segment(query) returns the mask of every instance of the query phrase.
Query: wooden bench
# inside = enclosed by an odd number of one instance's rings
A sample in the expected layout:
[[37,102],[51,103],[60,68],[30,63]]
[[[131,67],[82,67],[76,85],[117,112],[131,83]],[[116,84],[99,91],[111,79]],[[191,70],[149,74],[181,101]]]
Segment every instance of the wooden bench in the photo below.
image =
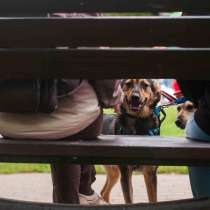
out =
[[[0,0],[0,7],[0,22],[0,77],[5,79],[54,78],[87,78],[94,79],[139,77],[152,78],[210,79],[210,40],[210,17],[149,17],[100,17],[72,18],[52,18],[44,17],[47,13],[60,12],[161,12],[169,11],[200,12],[210,12],[210,5],[208,0],[192,1],[184,0],[87,0]],[[210,165],[210,144],[196,142],[178,137],[162,137],[100,136],[91,142],[77,141],[73,142],[63,141],[36,141],[0,139],[0,162],[52,162],[67,161],[73,163],[127,163],[132,164],[139,163],[165,165]],[[210,199],[194,200],[192,199],[151,204],[118,205],[85,207],[81,206],[38,203],[0,199],[0,210],[20,210],[24,209],[31,210],[58,210],[111,209],[118,210],[122,209],[137,210],[210,210]],[[153,46],[166,46],[171,48],[153,48]],[[98,48],[98,46],[110,46],[108,47]]]

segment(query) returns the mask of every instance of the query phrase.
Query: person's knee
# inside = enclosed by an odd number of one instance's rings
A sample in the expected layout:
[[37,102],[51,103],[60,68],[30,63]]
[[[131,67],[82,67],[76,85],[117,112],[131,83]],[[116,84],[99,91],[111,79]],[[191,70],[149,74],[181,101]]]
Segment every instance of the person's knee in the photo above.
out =
[[198,141],[205,141],[210,142],[210,137],[207,133],[202,130],[196,122],[194,115],[195,114],[193,114],[188,121],[186,127],[186,137],[191,138]]

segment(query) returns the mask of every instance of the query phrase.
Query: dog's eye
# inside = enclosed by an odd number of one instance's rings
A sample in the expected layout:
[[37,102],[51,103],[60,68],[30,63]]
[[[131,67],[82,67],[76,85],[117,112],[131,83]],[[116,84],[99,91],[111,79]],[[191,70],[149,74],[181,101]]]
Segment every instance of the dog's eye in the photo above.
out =
[[192,105],[187,105],[186,108],[186,110],[190,111],[193,110],[194,106]]
[[150,86],[146,83],[143,83],[141,84],[142,88],[146,89]]
[[132,88],[133,87],[133,83],[131,82],[127,82],[126,85],[127,88]]

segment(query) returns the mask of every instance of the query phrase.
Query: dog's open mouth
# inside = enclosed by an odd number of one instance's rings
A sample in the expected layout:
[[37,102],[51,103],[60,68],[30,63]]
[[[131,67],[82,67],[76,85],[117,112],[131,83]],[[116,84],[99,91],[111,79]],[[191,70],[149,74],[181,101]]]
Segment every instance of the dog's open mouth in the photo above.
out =
[[134,112],[138,112],[139,111],[143,108],[146,103],[147,100],[146,97],[142,103],[138,98],[138,100],[136,99],[132,99],[130,103],[130,110]]

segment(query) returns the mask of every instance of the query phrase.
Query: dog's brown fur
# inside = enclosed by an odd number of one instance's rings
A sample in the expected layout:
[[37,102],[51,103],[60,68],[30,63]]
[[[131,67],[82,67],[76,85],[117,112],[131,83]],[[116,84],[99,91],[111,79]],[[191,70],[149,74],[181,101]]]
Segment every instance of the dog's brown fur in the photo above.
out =
[[194,106],[193,102],[189,101],[185,101],[187,102],[177,105],[177,113],[178,111],[177,117],[175,123],[179,128],[184,129],[188,120],[190,117],[196,110],[195,106]]
[[[127,79],[122,85],[122,89],[124,94],[124,98],[122,106],[125,108],[127,113],[133,116],[139,117],[140,118],[144,118],[148,117],[151,113],[152,111],[151,107],[159,102],[161,96],[160,95],[161,93],[159,83],[152,81],[154,80],[142,79]],[[139,110],[134,110],[131,106],[132,95],[136,93],[140,94],[140,103]],[[145,105],[141,107],[142,106],[145,102]]]
[[[141,170],[144,176],[148,197],[150,202],[157,202],[157,166],[147,166],[115,165],[107,165],[104,166],[106,173],[106,182],[101,192],[102,197],[105,201],[109,202],[110,198],[110,193],[113,187],[117,182],[121,175],[121,184],[125,202],[128,203],[133,203],[132,173],[136,169]],[[159,102],[160,98],[160,87],[158,83],[152,80],[142,79],[127,79],[122,83],[122,87],[124,94],[122,106],[126,112],[126,113],[139,119],[144,119],[151,118],[153,112],[152,108]],[[137,130],[127,123],[126,126],[131,127],[128,129],[132,130],[133,128],[132,134],[137,135],[145,135],[145,130],[141,129]],[[155,121],[152,119],[150,123],[146,127],[150,126],[159,125],[160,122]],[[137,98],[139,95],[139,104],[135,102],[137,104],[132,105],[132,99],[133,101],[135,96]]]

